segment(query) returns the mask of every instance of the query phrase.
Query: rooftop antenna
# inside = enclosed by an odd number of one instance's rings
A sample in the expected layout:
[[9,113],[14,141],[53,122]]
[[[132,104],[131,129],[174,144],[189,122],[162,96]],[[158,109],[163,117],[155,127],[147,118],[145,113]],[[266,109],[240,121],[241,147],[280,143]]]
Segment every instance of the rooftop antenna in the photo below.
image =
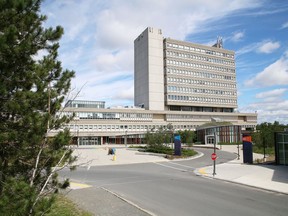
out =
[[214,46],[212,47],[223,48],[223,41],[222,37],[218,36],[217,35],[217,40],[216,44],[212,45]]

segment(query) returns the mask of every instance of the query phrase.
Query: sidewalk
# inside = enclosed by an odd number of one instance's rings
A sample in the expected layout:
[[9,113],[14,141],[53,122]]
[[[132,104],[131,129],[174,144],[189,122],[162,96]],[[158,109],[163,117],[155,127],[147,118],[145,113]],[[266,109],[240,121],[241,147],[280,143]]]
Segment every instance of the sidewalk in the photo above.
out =
[[[113,165],[126,164],[139,163],[156,162],[169,161],[161,155],[150,153],[140,152],[136,149],[130,148],[124,146],[114,145],[102,145],[100,146],[86,146],[76,147],[73,153],[73,156],[77,156],[78,159],[74,165],[83,166],[94,166]],[[108,155],[108,148],[115,148],[116,152],[115,157],[112,155]]]
[[[240,160],[236,159],[227,163],[223,164],[216,165],[216,174],[213,178],[213,166],[206,167],[198,169],[194,172],[205,177],[223,180],[240,184],[247,185],[257,188],[288,194],[288,166],[264,165],[252,164],[254,165],[247,164],[243,164],[243,152],[240,147]],[[231,152],[237,154],[237,146],[228,146],[222,145],[222,151],[226,151]],[[260,154],[253,154],[253,160],[260,159],[264,157]],[[220,149],[216,151],[221,151]]]

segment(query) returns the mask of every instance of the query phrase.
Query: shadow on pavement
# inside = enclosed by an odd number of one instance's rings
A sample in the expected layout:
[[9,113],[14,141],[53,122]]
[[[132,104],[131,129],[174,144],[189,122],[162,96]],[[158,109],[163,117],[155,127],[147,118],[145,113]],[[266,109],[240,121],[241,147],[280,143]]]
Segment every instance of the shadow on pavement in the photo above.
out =
[[277,182],[285,183],[288,184],[288,166],[280,165],[276,165],[273,163],[268,163],[266,164],[256,165],[254,166],[259,166],[268,169],[273,170],[273,175],[271,180]]

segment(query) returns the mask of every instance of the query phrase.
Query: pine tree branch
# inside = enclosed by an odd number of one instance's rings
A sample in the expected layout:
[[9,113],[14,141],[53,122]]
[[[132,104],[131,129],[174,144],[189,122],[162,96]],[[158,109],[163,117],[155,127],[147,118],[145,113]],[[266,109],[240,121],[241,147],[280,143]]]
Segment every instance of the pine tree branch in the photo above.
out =
[[30,186],[32,187],[33,185],[37,170],[39,162],[40,157],[43,150],[43,146],[44,146],[43,144],[39,151],[36,158],[35,167],[34,167],[32,175],[30,181]]
[[37,196],[37,197],[34,202],[30,210],[29,215],[30,216],[33,214],[33,209],[34,207],[37,203],[43,194],[46,187],[52,176],[56,171],[58,166],[61,164],[64,158],[69,150],[70,149],[65,150],[62,156],[55,167],[54,166],[51,172],[47,178],[38,195]]

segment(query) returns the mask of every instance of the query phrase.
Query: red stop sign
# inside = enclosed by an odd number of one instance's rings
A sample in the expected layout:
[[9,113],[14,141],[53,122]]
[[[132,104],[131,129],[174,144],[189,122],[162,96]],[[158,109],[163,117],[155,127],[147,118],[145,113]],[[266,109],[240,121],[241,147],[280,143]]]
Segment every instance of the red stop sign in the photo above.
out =
[[213,161],[217,159],[217,157],[216,153],[212,153],[211,156],[211,158]]

